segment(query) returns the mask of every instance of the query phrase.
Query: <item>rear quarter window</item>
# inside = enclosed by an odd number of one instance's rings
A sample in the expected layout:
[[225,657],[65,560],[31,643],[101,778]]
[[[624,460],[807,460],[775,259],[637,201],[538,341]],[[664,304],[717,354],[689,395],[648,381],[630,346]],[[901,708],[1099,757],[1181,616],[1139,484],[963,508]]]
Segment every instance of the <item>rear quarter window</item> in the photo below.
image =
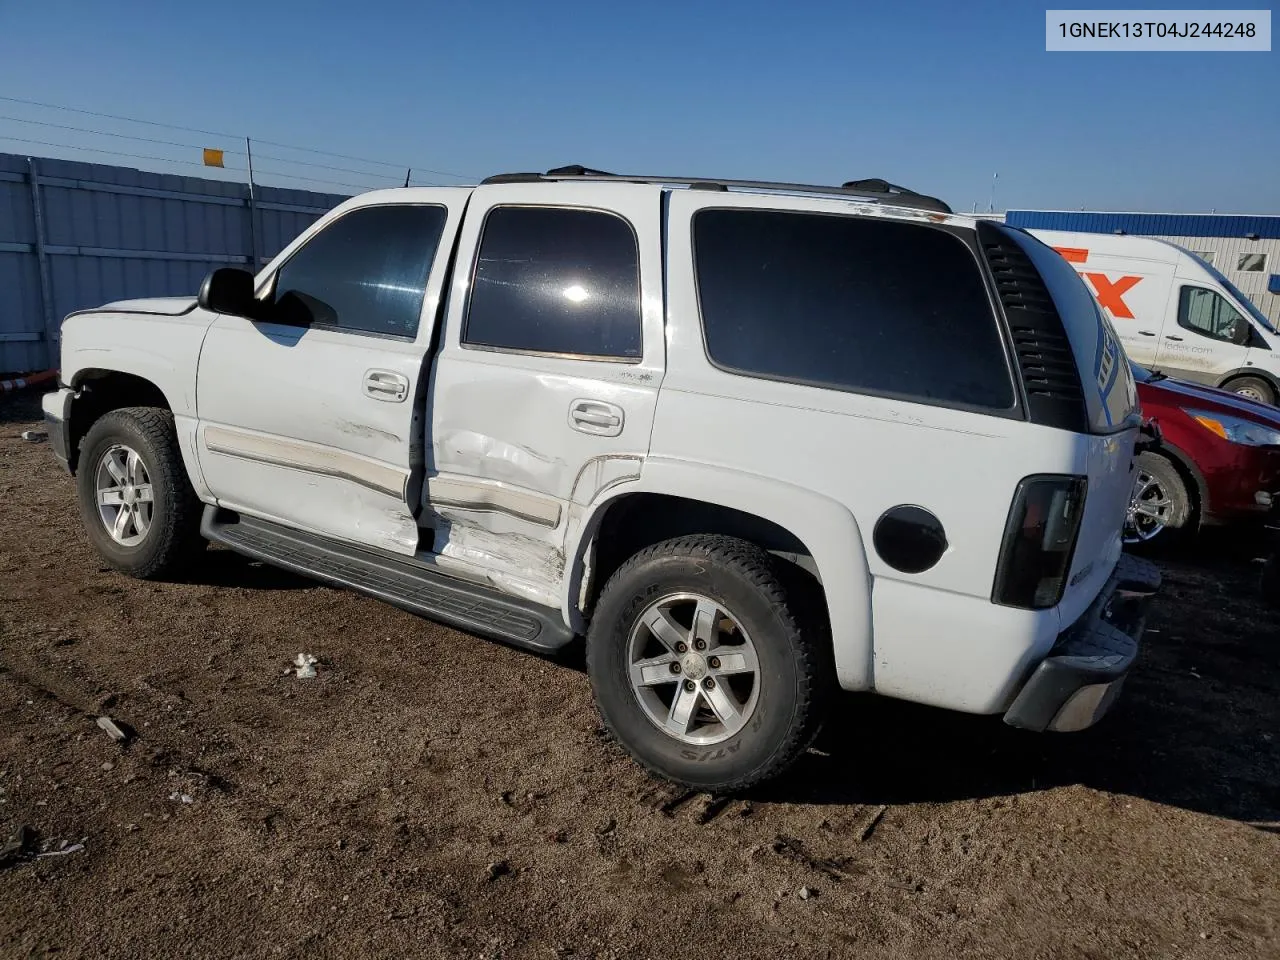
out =
[[694,256],[706,351],[713,364],[731,372],[840,390],[901,398],[931,404],[1008,411],[1016,402],[1006,351],[977,260],[962,240],[941,229],[896,221],[840,215],[740,209],[699,210],[693,221]]

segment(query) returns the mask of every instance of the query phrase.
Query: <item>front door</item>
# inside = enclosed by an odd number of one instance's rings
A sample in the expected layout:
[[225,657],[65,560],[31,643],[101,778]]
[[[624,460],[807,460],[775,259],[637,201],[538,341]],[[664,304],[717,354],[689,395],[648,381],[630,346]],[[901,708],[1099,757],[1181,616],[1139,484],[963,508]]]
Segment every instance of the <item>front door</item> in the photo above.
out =
[[451,247],[469,191],[422,191],[420,202],[355,204],[333,212],[285,251],[260,279],[260,296],[274,303],[268,322],[221,314],[208,330],[201,354],[197,379],[198,455],[207,484],[220,506],[361,545],[406,554],[417,549],[416,518],[423,464],[423,371]]
[[664,359],[660,214],[661,194],[650,185],[541,183],[481,186],[474,195],[462,235],[441,352],[436,360],[430,392],[431,442],[424,496],[435,531],[436,562],[458,575],[481,577],[510,593],[553,606],[560,606],[566,536],[572,517],[610,486],[638,476],[648,448]]
[[1232,304],[1215,289],[1185,283],[1179,288],[1176,321],[1164,324],[1155,366],[1162,371],[1189,380],[1216,385],[1224,373],[1245,365],[1249,327],[1248,322]]

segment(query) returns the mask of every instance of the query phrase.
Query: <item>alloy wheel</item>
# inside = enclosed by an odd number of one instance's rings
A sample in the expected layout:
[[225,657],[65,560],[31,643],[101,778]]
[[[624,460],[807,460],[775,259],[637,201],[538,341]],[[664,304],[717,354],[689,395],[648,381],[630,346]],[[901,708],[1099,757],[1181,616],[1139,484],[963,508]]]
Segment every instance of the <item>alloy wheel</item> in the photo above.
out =
[[746,726],[756,708],[760,689],[760,669],[755,645],[736,616],[722,604],[697,593],[681,593],[666,596],[650,604],[639,616],[628,637],[627,660],[631,688],[648,719],[663,732],[684,744],[709,745],[729,739]]
[[98,463],[95,480],[95,499],[100,519],[112,539],[123,546],[136,546],[142,542],[150,529],[154,506],[154,492],[146,466],[137,452],[124,444],[114,444],[104,452]]

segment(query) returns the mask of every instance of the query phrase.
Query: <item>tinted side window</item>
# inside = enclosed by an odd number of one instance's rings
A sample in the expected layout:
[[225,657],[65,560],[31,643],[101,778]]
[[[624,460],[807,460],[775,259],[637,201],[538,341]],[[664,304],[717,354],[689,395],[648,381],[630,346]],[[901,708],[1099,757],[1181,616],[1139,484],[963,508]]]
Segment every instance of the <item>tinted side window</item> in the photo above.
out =
[[631,226],[617,215],[595,211],[561,208],[508,206],[491,209],[484,224],[463,342],[470,344],[530,352],[631,359],[642,357],[641,320],[637,240]]
[[1241,333],[1240,326],[1246,322],[1238,311],[1217,292],[1207,288],[1183,286],[1180,295],[1178,322],[1180,326],[1216,340],[1231,342]]
[[897,395],[927,402],[1005,409],[1013,407],[1015,397],[1005,352],[978,264],[963,242],[946,232],[924,226],[846,216],[748,210],[704,210],[694,220],[695,261],[706,345],[711,361],[733,371],[850,391]]
[[278,271],[274,296],[283,321],[330,325],[351,330],[410,337],[416,335],[428,275],[442,235],[448,211],[442,206],[402,206],[363,207],[341,217],[310,239]]

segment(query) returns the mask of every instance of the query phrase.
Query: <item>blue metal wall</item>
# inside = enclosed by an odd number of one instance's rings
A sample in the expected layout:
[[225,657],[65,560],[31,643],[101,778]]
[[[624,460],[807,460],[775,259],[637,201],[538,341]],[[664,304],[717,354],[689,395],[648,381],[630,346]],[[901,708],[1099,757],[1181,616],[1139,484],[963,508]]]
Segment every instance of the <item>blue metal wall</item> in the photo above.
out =
[[1094,233],[1114,233],[1118,230],[1130,234],[1144,236],[1217,237],[1244,237],[1255,233],[1259,239],[1280,239],[1280,216],[1115,213],[1059,211],[1011,211],[1004,218],[1008,225],[1021,228]]
[[0,154],[0,373],[25,372],[57,366],[57,333],[62,317],[75,310],[125,298],[194,294],[208,269],[221,264],[252,264],[255,247],[259,264],[267,261],[307,226],[346,197],[307,191],[257,186],[252,229],[247,184],[150,173],[129,168]]
[[[1221,272],[1275,324],[1280,326],[1280,216],[1112,213],[1073,211],[1010,211],[1004,219],[1009,225],[1034,230],[1113,234],[1118,232],[1168,241],[1200,257]],[[1258,257],[1262,257],[1262,269],[1241,270],[1245,256],[1256,265]]]

